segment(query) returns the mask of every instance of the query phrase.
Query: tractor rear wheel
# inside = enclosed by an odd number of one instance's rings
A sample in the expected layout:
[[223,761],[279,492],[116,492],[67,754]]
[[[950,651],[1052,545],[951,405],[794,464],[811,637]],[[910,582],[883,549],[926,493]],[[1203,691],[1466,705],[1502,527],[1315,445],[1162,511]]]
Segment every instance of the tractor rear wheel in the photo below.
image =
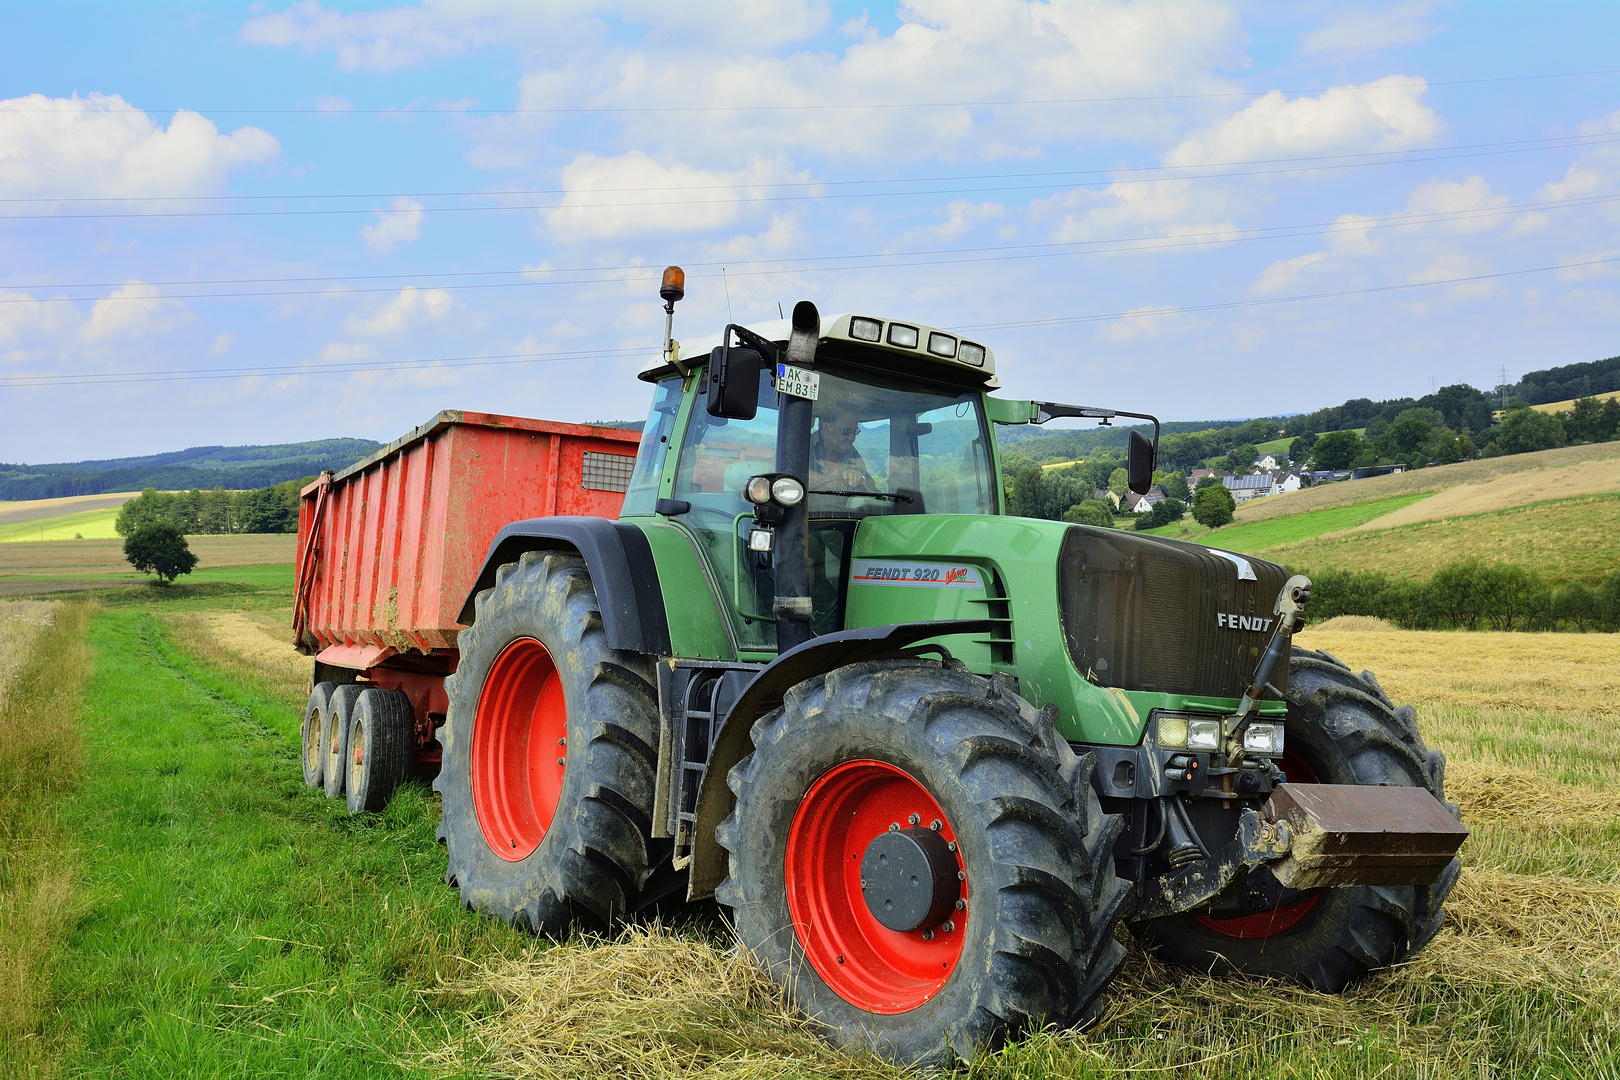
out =
[[330,705],[330,697],[337,684],[330,682],[322,682],[315,685],[308,700],[301,728],[301,755],[304,781],[307,787],[313,789],[324,789],[325,746],[323,740],[325,717]]
[[[1293,979],[1323,992],[1337,993],[1373,971],[1401,961],[1432,940],[1443,922],[1442,906],[1460,871],[1460,860],[1454,858],[1437,882],[1426,886],[1362,886],[1318,890],[1293,898],[1269,911],[1225,920],[1188,914],[1142,922],[1132,929],[1166,960],[1202,970],[1222,970]],[[1412,706],[1394,706],[1370,671],[1358,676],[1330,654],[1294,649],[1290,668],[1284,770],[1290,780],[1323,783],[1423,787],[1444,803],[1444,756],[1427,748],[1419,736]]]
[[439,836],[449,850],[446,881],[459,887],[464,905],[537,933],[563,935],[576,919],[602,928],[630,912],[659,854],[650,837],[657,752],[658,711],[650,663],[638,654],[615,651],[607,643],[596,595],[583,560],[568,553],[530,552],[498,569],[495,585],[476,596],[474,624],[460,633],[458,670],[447,681],[449,716],[439,732],[444,764],[433,786],[443,797]]
[[959,667],[920,660],[860,662],[798,685],[751,730],[755,749],[727,777],[737,804],[716,835],[729,854],[729,876],[715,898],[731,908],[740,940],[801,1008],[841,1046],[868,1048],[896,1062],[943,1064],[1041,1022],[1077,1025],[1093,1019],[1098,995],[1123,960],[1124,950],[1112,934],[1129,892],[1115,874],[1111,852],[1121,821],[1102,813],[1089,779],[1096,759],[1075,754],[1053,729],[1053,717],[1021,700],[1004,677],[989,682]]

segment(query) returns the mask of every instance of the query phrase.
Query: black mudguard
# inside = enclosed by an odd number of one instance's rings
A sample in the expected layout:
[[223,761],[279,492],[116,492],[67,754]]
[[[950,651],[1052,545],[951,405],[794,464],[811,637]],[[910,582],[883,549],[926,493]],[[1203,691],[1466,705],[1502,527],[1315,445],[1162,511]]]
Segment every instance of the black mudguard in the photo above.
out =
[[668,655],[672,648],[656,565],[646,535],[634,525],[596,517],[557,516],[513,522],[503,527],[492,542],[478,576],[457,619],[469,627],[475,619],[474,599],[480,591],[492,587],[499,566],[516,560],[526,551],[556,549],[574,550],[585,560],[598,600],[607,640],[611,648],[656,656]]
[[819,636],[781,655],[758,674],[738,698],[715,739],[699,791],[689,879],[689,900],[710,897],[727,876],[727,855],[716,839],[715,830],[734,809],[735,797],[727,782],[727,773],[754,749],[751,732],[754,722],[782,704],[783,695],[795,684],[858,661],[893,657],[919,642],[954,634],[988,632],[992,624],[987,620],[949,620],[853,629]]

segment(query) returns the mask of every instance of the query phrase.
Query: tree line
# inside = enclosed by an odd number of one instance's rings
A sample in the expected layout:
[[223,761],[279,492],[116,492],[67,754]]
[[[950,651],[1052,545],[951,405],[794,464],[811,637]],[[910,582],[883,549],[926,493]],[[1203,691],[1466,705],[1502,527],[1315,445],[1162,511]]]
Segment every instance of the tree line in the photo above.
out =
[[1577,579],[1554,588],[1545,578],[1522,566],[1465,559],[1441,568],[1427,582],[1393,577],[1374,571],[1329,570],[1313,576],[1310,615],[1315,622],[1341,615],[1359,615],[1379,617],[1407,629],[1452,629],[1620,631],[1620,570],[1611,574],[1595,587]]
[[212,489],[169,492],[148,488],[120,508],[113,525],[119,536],[130,537],[144,526],[163,523],[182,535],[289,533],[297,532],[299,491],[313,481],[314,476],[245,491],[232,491],[217,487]]

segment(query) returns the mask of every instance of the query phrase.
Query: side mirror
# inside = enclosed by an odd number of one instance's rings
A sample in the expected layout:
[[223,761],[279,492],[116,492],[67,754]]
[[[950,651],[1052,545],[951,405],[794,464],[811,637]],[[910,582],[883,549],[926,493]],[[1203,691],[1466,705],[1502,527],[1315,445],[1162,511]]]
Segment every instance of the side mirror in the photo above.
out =
[[718,346],[711,351],[708,373],[706,410],[710,416],[741,420],[752,420],[756,417],[760,381],[764,366],[763,355],[755,349],[739,346]]
[[1156,449],[1153,443],[1139,432],[1132,429],[1129,436],[1127,462],[1128,486],[1131,491],[1139,495],[1145,495],[1151,487],[1156,464]]

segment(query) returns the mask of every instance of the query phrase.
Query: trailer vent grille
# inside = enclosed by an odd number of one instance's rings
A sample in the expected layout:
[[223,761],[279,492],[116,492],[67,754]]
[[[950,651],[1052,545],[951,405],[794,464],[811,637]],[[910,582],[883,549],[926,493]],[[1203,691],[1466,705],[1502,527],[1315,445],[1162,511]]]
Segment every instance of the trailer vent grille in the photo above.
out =
[[587,451],[583,454],[582,488],[623,493],[628,490],[635,463],[635,457]]

